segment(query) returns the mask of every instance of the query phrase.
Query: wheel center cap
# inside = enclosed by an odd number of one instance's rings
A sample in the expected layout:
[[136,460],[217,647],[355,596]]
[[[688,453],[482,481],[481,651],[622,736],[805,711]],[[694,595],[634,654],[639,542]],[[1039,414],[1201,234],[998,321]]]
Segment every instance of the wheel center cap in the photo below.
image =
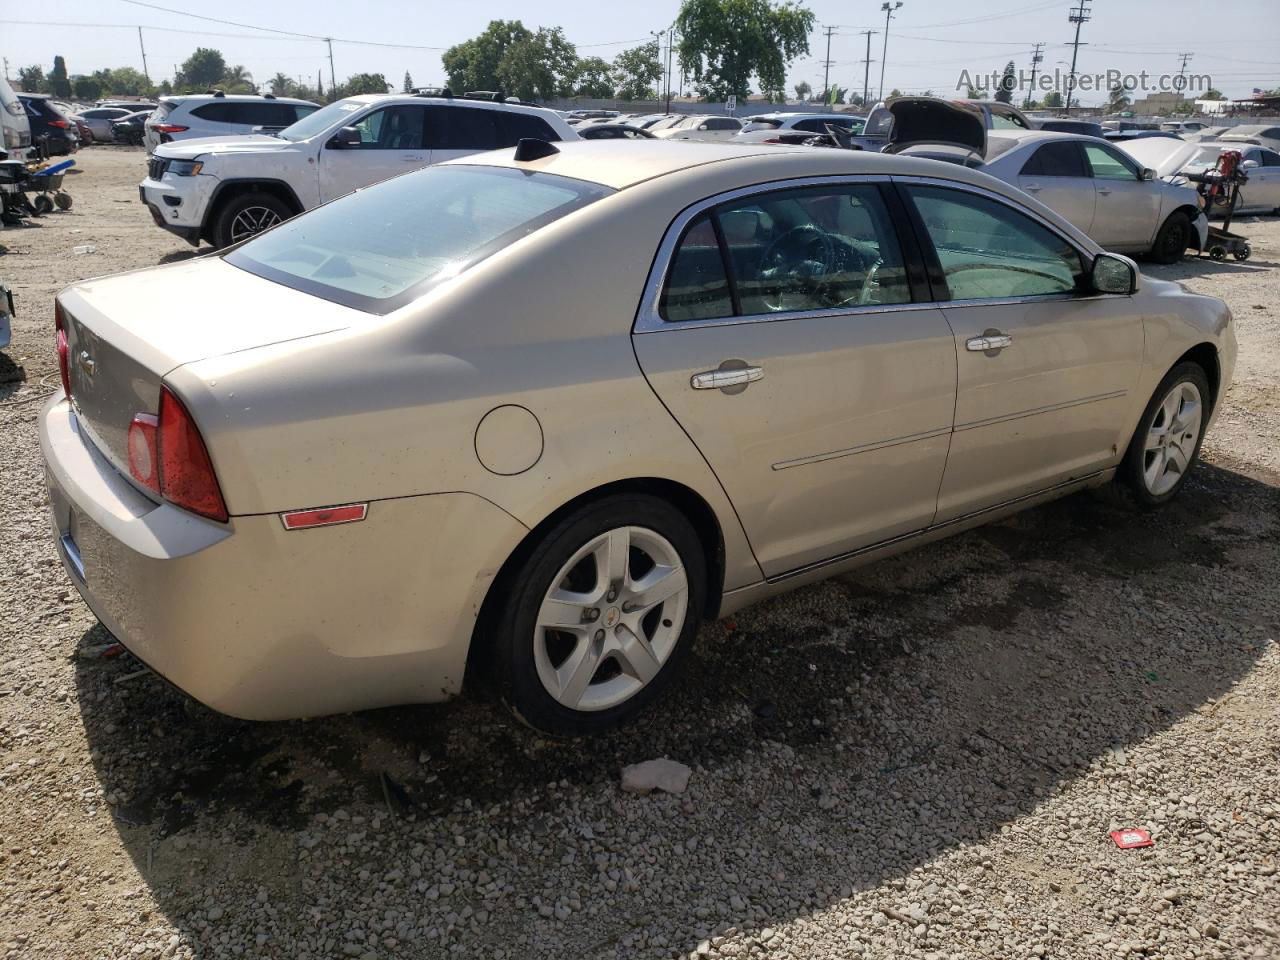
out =
[[607,627],[612,627],[618,623],[620,619],[620,610],[616,607],[609,607],[604,615],[604,625]]

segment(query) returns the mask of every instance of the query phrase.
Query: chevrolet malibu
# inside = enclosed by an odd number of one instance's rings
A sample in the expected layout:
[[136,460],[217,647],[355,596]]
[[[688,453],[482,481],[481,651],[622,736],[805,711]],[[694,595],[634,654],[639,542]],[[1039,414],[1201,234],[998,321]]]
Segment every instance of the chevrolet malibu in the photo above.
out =
[[[1110,486],[1145,508],[1178,494],[1231,376],[1236,350],[1231,315],[1223,303],[1144,276],[1015,187],[958,165],[867,152],[651,142],[524,142],[516,148],[416,171],[337,200],[213,257],[78,283],[57,297],[56,331],[64,388],[40,421],[54,532],[68,574],[104,626],[152,669],[212,708],[244,718],[275,719],[445,699],[482,675],[524,722],[556,734],[591,733],[634,715],[673,681],[703,619],[1083,488]],[[600,295],[564,297],[567,282]]]

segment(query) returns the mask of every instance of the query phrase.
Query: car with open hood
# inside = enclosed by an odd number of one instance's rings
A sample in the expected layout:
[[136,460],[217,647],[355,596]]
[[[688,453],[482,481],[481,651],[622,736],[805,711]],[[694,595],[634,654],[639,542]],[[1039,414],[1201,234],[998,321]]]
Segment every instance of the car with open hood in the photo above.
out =
[[[1241,168],[1248,179],[1235,194],[1234,213],[1280,214],[1280,152],[1247,142],[1218,140],[1192,143],[1172,142],[1166,145],[1150,141],[1139,141],[1123,145],[1126,152],[1155,171],[1156,176],[1173,184],[1188,184],[1187,174],[1208,172],[1216,168],[1223,151],[1238,151],[1241,155]],[[1225,203],[1218,203],[1209,213],[1220,217],[1227,212]],[[1229,195],[1224,192],[1218,196],[1225,201]]]
[[524,138],[517,147],[421,168],[335,200],[217,255],[76,283],[57,296],[54,314],[62,388],[39,415],[53,541],[72,583],[109,631],[148,666],[212,708],[250,719],[278,719],[444,699],[485,678],[521,720],[557,735],[597,732],[652,704],[688,660],[700,621],[1073,491],[1107,485],[1152,508],[1178,495],[1232,374],[1236,350],[1231,314],[1222,302],[1146,276],[1016,187],[966,167],[871,151]]
[[1146,255],[1163,263],[1180,259],[1187,248],[1202,249],[1207,242],[1208,222],[1200,208],[1198,194],[1190,187],[1164,182],[1115,145],[1095,137],[1066,133],[1005,128],[997,132],[988,130],[974,111],[940,99],[926,104],[911,104],[894,124],[885,152],[923,156],[976,168],[1030,193],[1108,250]]

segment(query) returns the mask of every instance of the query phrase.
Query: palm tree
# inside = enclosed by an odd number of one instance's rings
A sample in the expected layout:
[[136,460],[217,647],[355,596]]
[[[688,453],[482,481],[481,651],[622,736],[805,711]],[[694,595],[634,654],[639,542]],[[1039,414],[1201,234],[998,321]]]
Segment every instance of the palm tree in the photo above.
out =
[[269,82],[269,86],[272,93],[276,96],[289,96],[293,88],[294,83],[289,77],[282,73],[278,73],[273,76]]
[[227,66],[224,74],[223,83],[228,92],[237,93],[252,92],[256,89],[253,84],[252,75],[243,65]]

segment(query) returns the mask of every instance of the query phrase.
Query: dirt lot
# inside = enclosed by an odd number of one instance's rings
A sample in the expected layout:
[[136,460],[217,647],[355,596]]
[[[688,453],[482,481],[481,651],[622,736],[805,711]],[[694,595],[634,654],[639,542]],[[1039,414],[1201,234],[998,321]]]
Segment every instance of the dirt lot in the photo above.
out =
[[[0,234],[0,275],[15,283],[21,317],[0,367],[0,934],[7,957],[549,957],[785,956],[811,958],[1280,957],[1280,653],[1280,221],[1245,221],[1255,257],[1246,264],[1194,260],[1149,271],[1227,299],[1237,318],[1241,355],[1235,382],[1185,494],[1165,512],[1136,516],[1080,495],[766,604],[704,629],[687,679],[645,720],[608,738],[567,744],[540,739],[482,700],[275,725],[242,723],[195,709],[129,657],[94,657],[107,641],[57,563],[47,526],[36,426],[39,399],[56,385],[51,297],[78,278],[185,258],[191,248],[155,228],[135,195],[144,160],[140,150],[97,148],[80,153],[71,212]],[[618,788],[620,766],[664,754],[694,767],[685,795],[626,796]],[[1120,826],[1150,829],[1155,846],[1122,852],[1106,835]]]

